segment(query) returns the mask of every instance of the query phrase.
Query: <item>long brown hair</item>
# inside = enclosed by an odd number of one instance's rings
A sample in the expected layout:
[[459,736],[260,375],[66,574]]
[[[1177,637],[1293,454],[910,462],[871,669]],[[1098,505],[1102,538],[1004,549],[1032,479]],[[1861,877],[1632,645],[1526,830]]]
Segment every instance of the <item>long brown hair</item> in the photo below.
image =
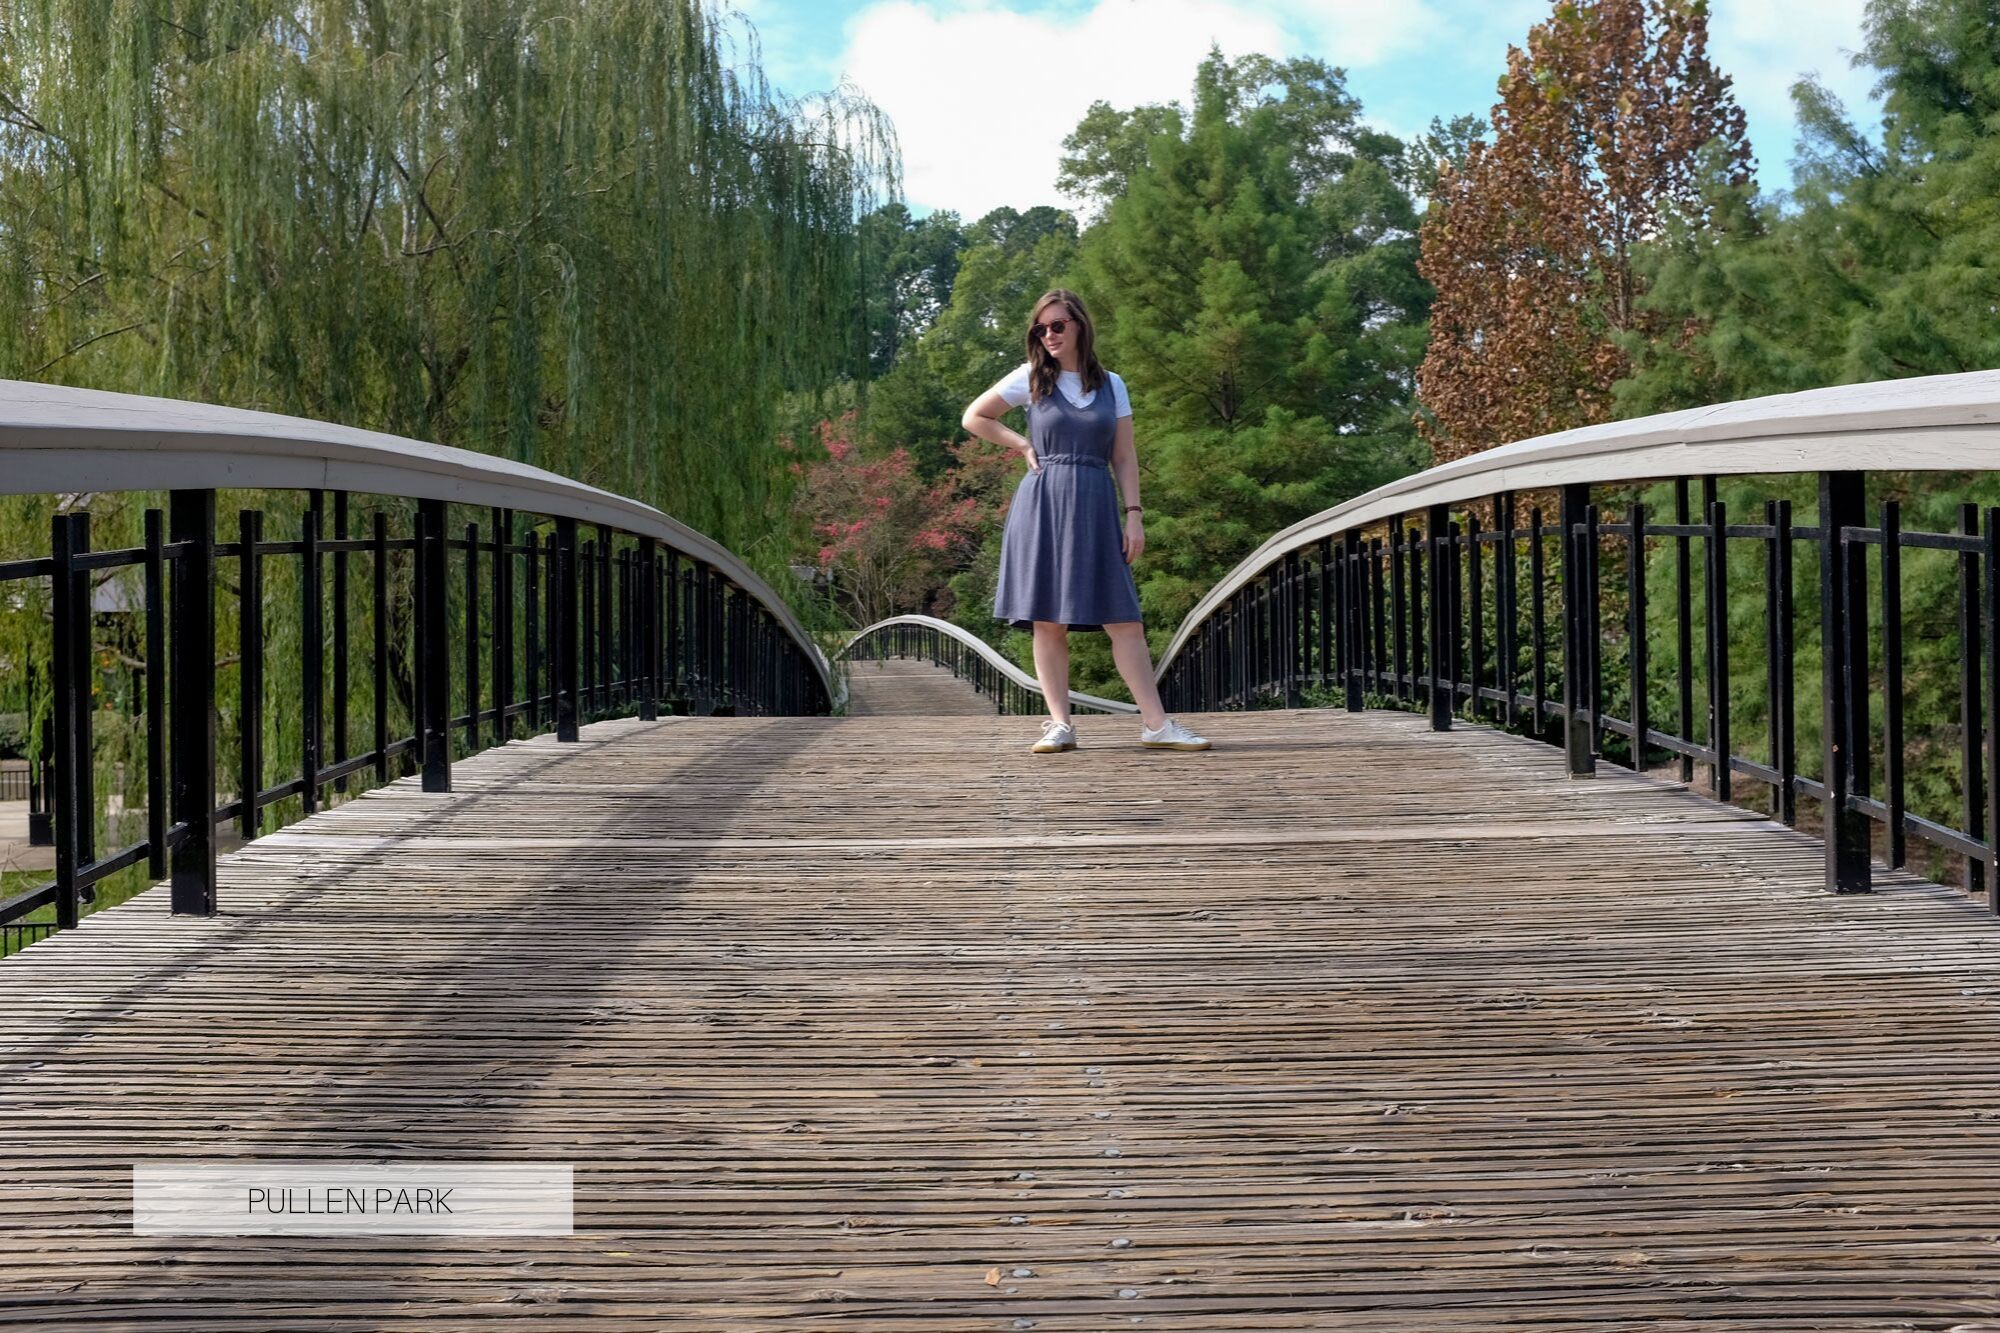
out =
[[1061,365],[1034,333],[1034,325],[1040,312],[1051,303],[1061,302],[1077,327],[1075,342],[1079,359],[1079,374],[1084,392],[1089,394],[1104,385],[1106,377],[1094,351],[1094,326],[1080,298],[1068,289],[1052,289],[1039,298],[1031,308],[1026,339],[1032,401],[1039,401],[1055,392]]

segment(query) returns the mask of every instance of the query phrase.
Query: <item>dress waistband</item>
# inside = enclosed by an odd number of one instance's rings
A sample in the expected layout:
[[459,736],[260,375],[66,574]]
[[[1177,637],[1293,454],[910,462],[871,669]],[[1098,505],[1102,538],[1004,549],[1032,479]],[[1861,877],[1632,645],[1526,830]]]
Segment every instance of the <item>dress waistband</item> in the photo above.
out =
[[1083,466],[1093,466],[1108,469],[1110,465],[1108,460],[1093,455],[1070,453],[1062,454],[1037,454],[1037,460],[1042,463],[1059,463]]

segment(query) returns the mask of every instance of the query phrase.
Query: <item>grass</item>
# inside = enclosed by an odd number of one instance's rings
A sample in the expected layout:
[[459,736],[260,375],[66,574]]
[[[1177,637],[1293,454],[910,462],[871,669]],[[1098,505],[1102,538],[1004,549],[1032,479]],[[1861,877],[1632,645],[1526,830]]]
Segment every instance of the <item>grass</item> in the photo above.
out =
[[[121,871],[96,885],[96,901],[81,904],[83,916],[124,902],[150,886],[153,882],[146,874],[146,868],[142,865]],[[0,871],[0,900],[52,881],[53,870],[30,870],[26,871]],[[7,924],[53,924],[57,918],[53,904],[41,907]],[[15,953],[28,946],[21,942],[21,932],[0,931],[0,959]]]

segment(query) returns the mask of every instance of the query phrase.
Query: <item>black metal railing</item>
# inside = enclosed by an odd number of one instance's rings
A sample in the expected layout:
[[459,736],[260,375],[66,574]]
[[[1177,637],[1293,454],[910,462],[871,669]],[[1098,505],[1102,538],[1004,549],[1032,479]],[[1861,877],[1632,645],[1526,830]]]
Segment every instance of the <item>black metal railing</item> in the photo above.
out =
[[[719,548],[684,551],[656,532],[428,497],[354,497],[343,491],[308,490],[296,533],[267,534],[264,511],[241,509],[230,541],[217,540],[218,490],[199,487],[214,461],[196,454],[187,461],[189,489],[171,490],[166,507],[145,510],[142,545],[96,551],[89,512],[58,513],[51,521],[49,556],[0,563],[0,589],[37,585],[48,611],[48,660],[9,666],[47,674],[49,724],[37,744],[38,802],[53,817],[54,875],[0,901],[10,949],[75,923],[103,881],[133,866],[170,881],[174,913],[214,913],[218,827],[233,823],[244,840],[261,835],[274,805],[309,814],[360,780],[387,782],[406,769],[421,771],[425,791],[450,791],[453,756],[546,730],[567,742],[592,718],[672,712],[764,714],[826,713],[832,705],[823,655],[772,607],[770,594],[717,564]],[[98,724],[95,584],[118,570],[136,572],[138,629],[131,708],[144,732],[144,834],[120,847],[99,848],[94,729]],[[267,571],[289,561],[287,629],[297,648],[282,661],[286,696],[270,698]],[[234,793],[218,797],[218,717],[234,718]],[[234,578],[236,641],[218,643],[218,588]],[[282,729],[297,760],[279,771],[263,746],[267,732]],[[234,657],[234,692],[221,688],[217,653]],[[537,484],[559,504],[565,482],[537,473]],[[491,462],[462,454],[458,467],[474,475]],[[518,486],[527,470],[506,466],[499,482]],[[603,495],[578,486],[579,508]],[[355,509],[371,510],[356,532]]]
[[[975,691],[993,698],[996,713],[1004,715],[1042,714],[1048,711],[1040,684],[1001,657],[994,649],[960,628],[931,617],[911,615],[891,618],[858,630],[834,657],[870,660],[901,658],[926,661],[964,679]],[[1135,705],[1070,691],[1071,712],[1108,714],[1137,712]]]
[[11,923],[0,923],[0,957],[11,955],[55,932],[58,926],[53,922],[15,922]]
[[[1902,868],[1918,843],[1929,848],[1930,871],[1979,892],[2000,881],[2000,736],[2000,510],[1961,503],[1950,531],[1905,527],[1901,499],[1880,497],[1869,514],[1868,474],[1858,470],[1642,478],[1626,474],[1542,488],[1528,505],[1512,489],[1467,496],[1466,468],[1435,469],[1461,492],[1449,501],[1404,509],[1366,496],[1276,539],[1226,579],[1181,629],[1160,666],[1162,697],[1172,711],[1315,705],[1416,708],[1440,731],[1458,716],[1525,732],[1561,746],[1571,775],[1590,776],[1600,756],[1697,779],[1718,799],[1750,805],[1826,837],[1826,885],[1839,893],[1869,889],[1872,859]],[[1905,597],[1923,592],[1927,676],[1912,680]],[[1932,782],[1929,814],[1912,808],[1911,740],[1921,730]],[[1762,495],[1756,522],[1734,522],[1718,483]],[[1919,584],[1904,569],[1911,552],[1940,552]],[[1799,681],[1802,648],[1819,656],[1817,680]],[[1915,494],[1908,474],[1894,474],[1878,489]],[[1532,475],[1532,451],[1507,461],[1513,475]],[[1394,489],[1421,500],[1428,473]],[[1897,465],[1893,437],[1883,440],[1882,465]],[[1957,461],[1949,455],[1922,464],[1943,471]]]

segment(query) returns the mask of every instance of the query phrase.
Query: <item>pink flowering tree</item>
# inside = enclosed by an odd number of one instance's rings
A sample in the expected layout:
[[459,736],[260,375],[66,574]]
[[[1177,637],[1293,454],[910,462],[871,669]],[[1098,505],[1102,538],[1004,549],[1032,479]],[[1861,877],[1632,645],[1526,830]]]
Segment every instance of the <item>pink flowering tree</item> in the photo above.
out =
[[[1013,455],[982,440],[969,439],[954,449],[954,465],[934,482],[924,482],[905,447],[867,456],[855,442],[856,416],[851,411],[835,421],[822,421],[817,428],[818,457],[799,457],[788,466],[800,482],[795,494],[795,511],[812,544],[803,558],[829,576],[834,600],[861,626],[898,613],[947,614],[948,579],[977,556],[983,536],[997,522],[1005,494],[1007,466]],[[788,439],[779,446],[796,455],[807,453]]]

